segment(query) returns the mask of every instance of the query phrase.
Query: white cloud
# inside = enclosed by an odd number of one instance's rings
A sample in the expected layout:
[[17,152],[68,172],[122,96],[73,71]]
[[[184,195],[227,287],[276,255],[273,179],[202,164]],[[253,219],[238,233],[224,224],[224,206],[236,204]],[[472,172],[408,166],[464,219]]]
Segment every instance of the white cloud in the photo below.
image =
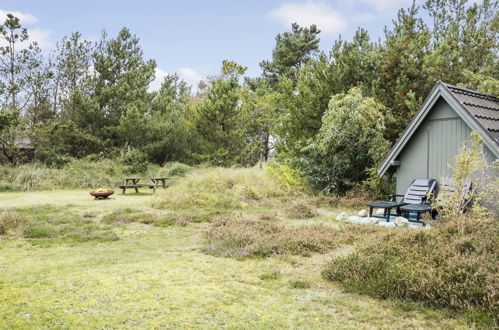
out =
[[357,13],[353,15],[350,16],[350,20],[353,22],[358,22],[356,23],[363,22],[367,22],[376,20],[377,16],[373,13],[367,12],[363,13]]
[[[412,0],[361,0],[361,2],[366,4],[370,6],[379,12],[387,12],[390,14],[395,10],[397,10],[401,8],[407,8],[411,6],[412,4]],[[416,5],[417,3],[421,1],[416,1]]]
[[323,2],[309,0],[305,2],[288,2],[273,10],[268,14],[273,18],[277,20],[287,27],[288,27],[295,22],[303,26],[309,26],[313,24],[317,25],[324,35],[333,35],[342,32],[347,26],[347,21],[344,15],[340,11],[336,10],[329,5]]
[[[38,22],[38,19],[33,15],[29,13],[25,13],[17,11],[8,11],[0,9],[0,25],[5,20],[8,13],[10,13],[19,18],[22,26],[25,27],[27,24],[29,27],[27,28],[28,32],[29,39],[25,41],[20,44],[20,48],[27,48],[31,42],[37,42],[38,46],[43,50],[41,51],[47,51],[55,47],[55,42],[51,38],[53,31],[47,29],[43,29],[35,26],[29,26],[34,24]],[[0,40],[0,47],[6,44],[5,40]]]
[[33,24],[38,22],[38,19],[33,15],[29,13],[25,13],[17,11],[9,11],[1,10],[0,8],[0,18],[2,25],[6,18],[9,13],[20,19],[21,26],[22,25],[26,25]]
[[[180,78],[186,82],[187,84],[192,86],[192,90],[196,91],[198,85],[201,80],[205,80],[205,78],[199,74],[194,70],[190,68],[179,68],[177,71]],[[170,73],[164,71],[159,68],[155,68],[155,79],[151,83],[149,87],[149,91],[159,91],[163,82],[165,77],[167,77]]]
[[28,41],[31,42],[37,42],[38,46],[44,51],[50,50],[50,49],[54,48],[55,44],[55,42],[51,40],[51,36],[53,33],[53,31],[44,29],[36,28],[31,28],[33,29],[28,29],[28,33],[29,37]]
[[159,89],[160,89],[165,77],[168,76],[168,73],[158,68],[156,68],[155,71],[155,78],[151,83],[149,87],[149,91],[159,91]]
[[205,80],[206,79],[194,70],[190,68],[179,68],[178,71],[179,76],[188,84],[192,86],[194,91],[196,89],[198,85],[201,80]]

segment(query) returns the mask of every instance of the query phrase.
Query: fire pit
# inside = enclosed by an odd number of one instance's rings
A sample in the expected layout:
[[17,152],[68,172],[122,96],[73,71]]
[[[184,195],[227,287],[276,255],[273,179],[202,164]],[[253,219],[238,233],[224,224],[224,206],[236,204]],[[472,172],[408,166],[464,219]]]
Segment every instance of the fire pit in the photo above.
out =
[[91,195],[95,197],[95,199],[108,199],[110,195],[114,194],[115,191],[110,189],[97,189],[99,190],[91,191],[90,194]]

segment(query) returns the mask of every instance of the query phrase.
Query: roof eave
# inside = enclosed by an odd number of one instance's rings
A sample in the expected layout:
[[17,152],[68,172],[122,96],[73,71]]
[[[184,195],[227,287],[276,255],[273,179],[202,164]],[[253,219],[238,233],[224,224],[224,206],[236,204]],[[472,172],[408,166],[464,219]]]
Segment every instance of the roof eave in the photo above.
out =
[[390,166],[391,162],[395,159],[406,144],[422,121],[425,117],[436,101],[441,94],[441,90],[446,86],[439,80],[427,97],[409,125],[404,131],[401,137],[397,141],[390,151],[385,159],[382,163],[377,172],[379,177],[385,175]]
[[383,176],[389,168],[391,163],[399,154],[426,116],[440,96],[452,107],[471,129],[480,133],[484,140],[484,144],[489,148],[496,158],[499,158],[499,151],[498,144],[484,127],[476,120],[447,87],[445,83],[439,81],[428,96],[418,112],[416,114],[413,121],[409,125],[404,132],[401,137],[390,151],[389,153],[378,170],[378,176]]

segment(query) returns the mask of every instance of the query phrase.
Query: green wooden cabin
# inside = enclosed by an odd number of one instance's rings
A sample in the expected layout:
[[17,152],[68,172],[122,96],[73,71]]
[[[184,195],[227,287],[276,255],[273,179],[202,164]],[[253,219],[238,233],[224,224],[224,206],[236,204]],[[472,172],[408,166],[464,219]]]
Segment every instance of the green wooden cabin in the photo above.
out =
[[379,176],[396,174],[396,194],[404,194],[414,178],[433,178],[439,181],[444,177],[451,177],[454,158],[464,141],[470,138],[471,131],[476,131],[483,136],[484,151],[489,161],[493,161],[499,159],[499,98],[489,95],[439,82],[438,82],[424,102],[422,106],[391,150],[378,170]]

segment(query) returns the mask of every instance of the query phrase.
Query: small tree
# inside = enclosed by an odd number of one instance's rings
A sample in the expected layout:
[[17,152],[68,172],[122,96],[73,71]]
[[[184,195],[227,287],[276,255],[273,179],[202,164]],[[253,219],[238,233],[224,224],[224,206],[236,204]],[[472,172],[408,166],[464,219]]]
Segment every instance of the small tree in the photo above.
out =
[[307,147],[306,151],[307,155],[301,165],[310,182],[318,188],[327,192],[342,194],[358,185],[368,177],[368,169],[377,165],[385,154],[389,146],[383,135],[385,128],[385,120],[383,115],[387,110],[375,98],[363,97],[360,88],[353,88],[346,93],[333,96],[323,117],[319,133],[312,144]]
[[[464,144],[455,158],[454,171],[452,179],[452,188],[447,192],[440,195],[437,202],[442,206],[439,212],[445,219],[453,219],[462,218],[461,216],[467,209],[471,200],[473,204],[470,209],[471,215],[478,218],[488,216],[489,213],[486,208],[489,201],[497,202],[499,187],[499,179],[496,172],[499,168],[497,161],[492,164],[488,163],[483,151],[482,137],[476,132],[471,132],[471,139]],[[471,181],[472,183],[471,189],[467,190],[467,184]]]

